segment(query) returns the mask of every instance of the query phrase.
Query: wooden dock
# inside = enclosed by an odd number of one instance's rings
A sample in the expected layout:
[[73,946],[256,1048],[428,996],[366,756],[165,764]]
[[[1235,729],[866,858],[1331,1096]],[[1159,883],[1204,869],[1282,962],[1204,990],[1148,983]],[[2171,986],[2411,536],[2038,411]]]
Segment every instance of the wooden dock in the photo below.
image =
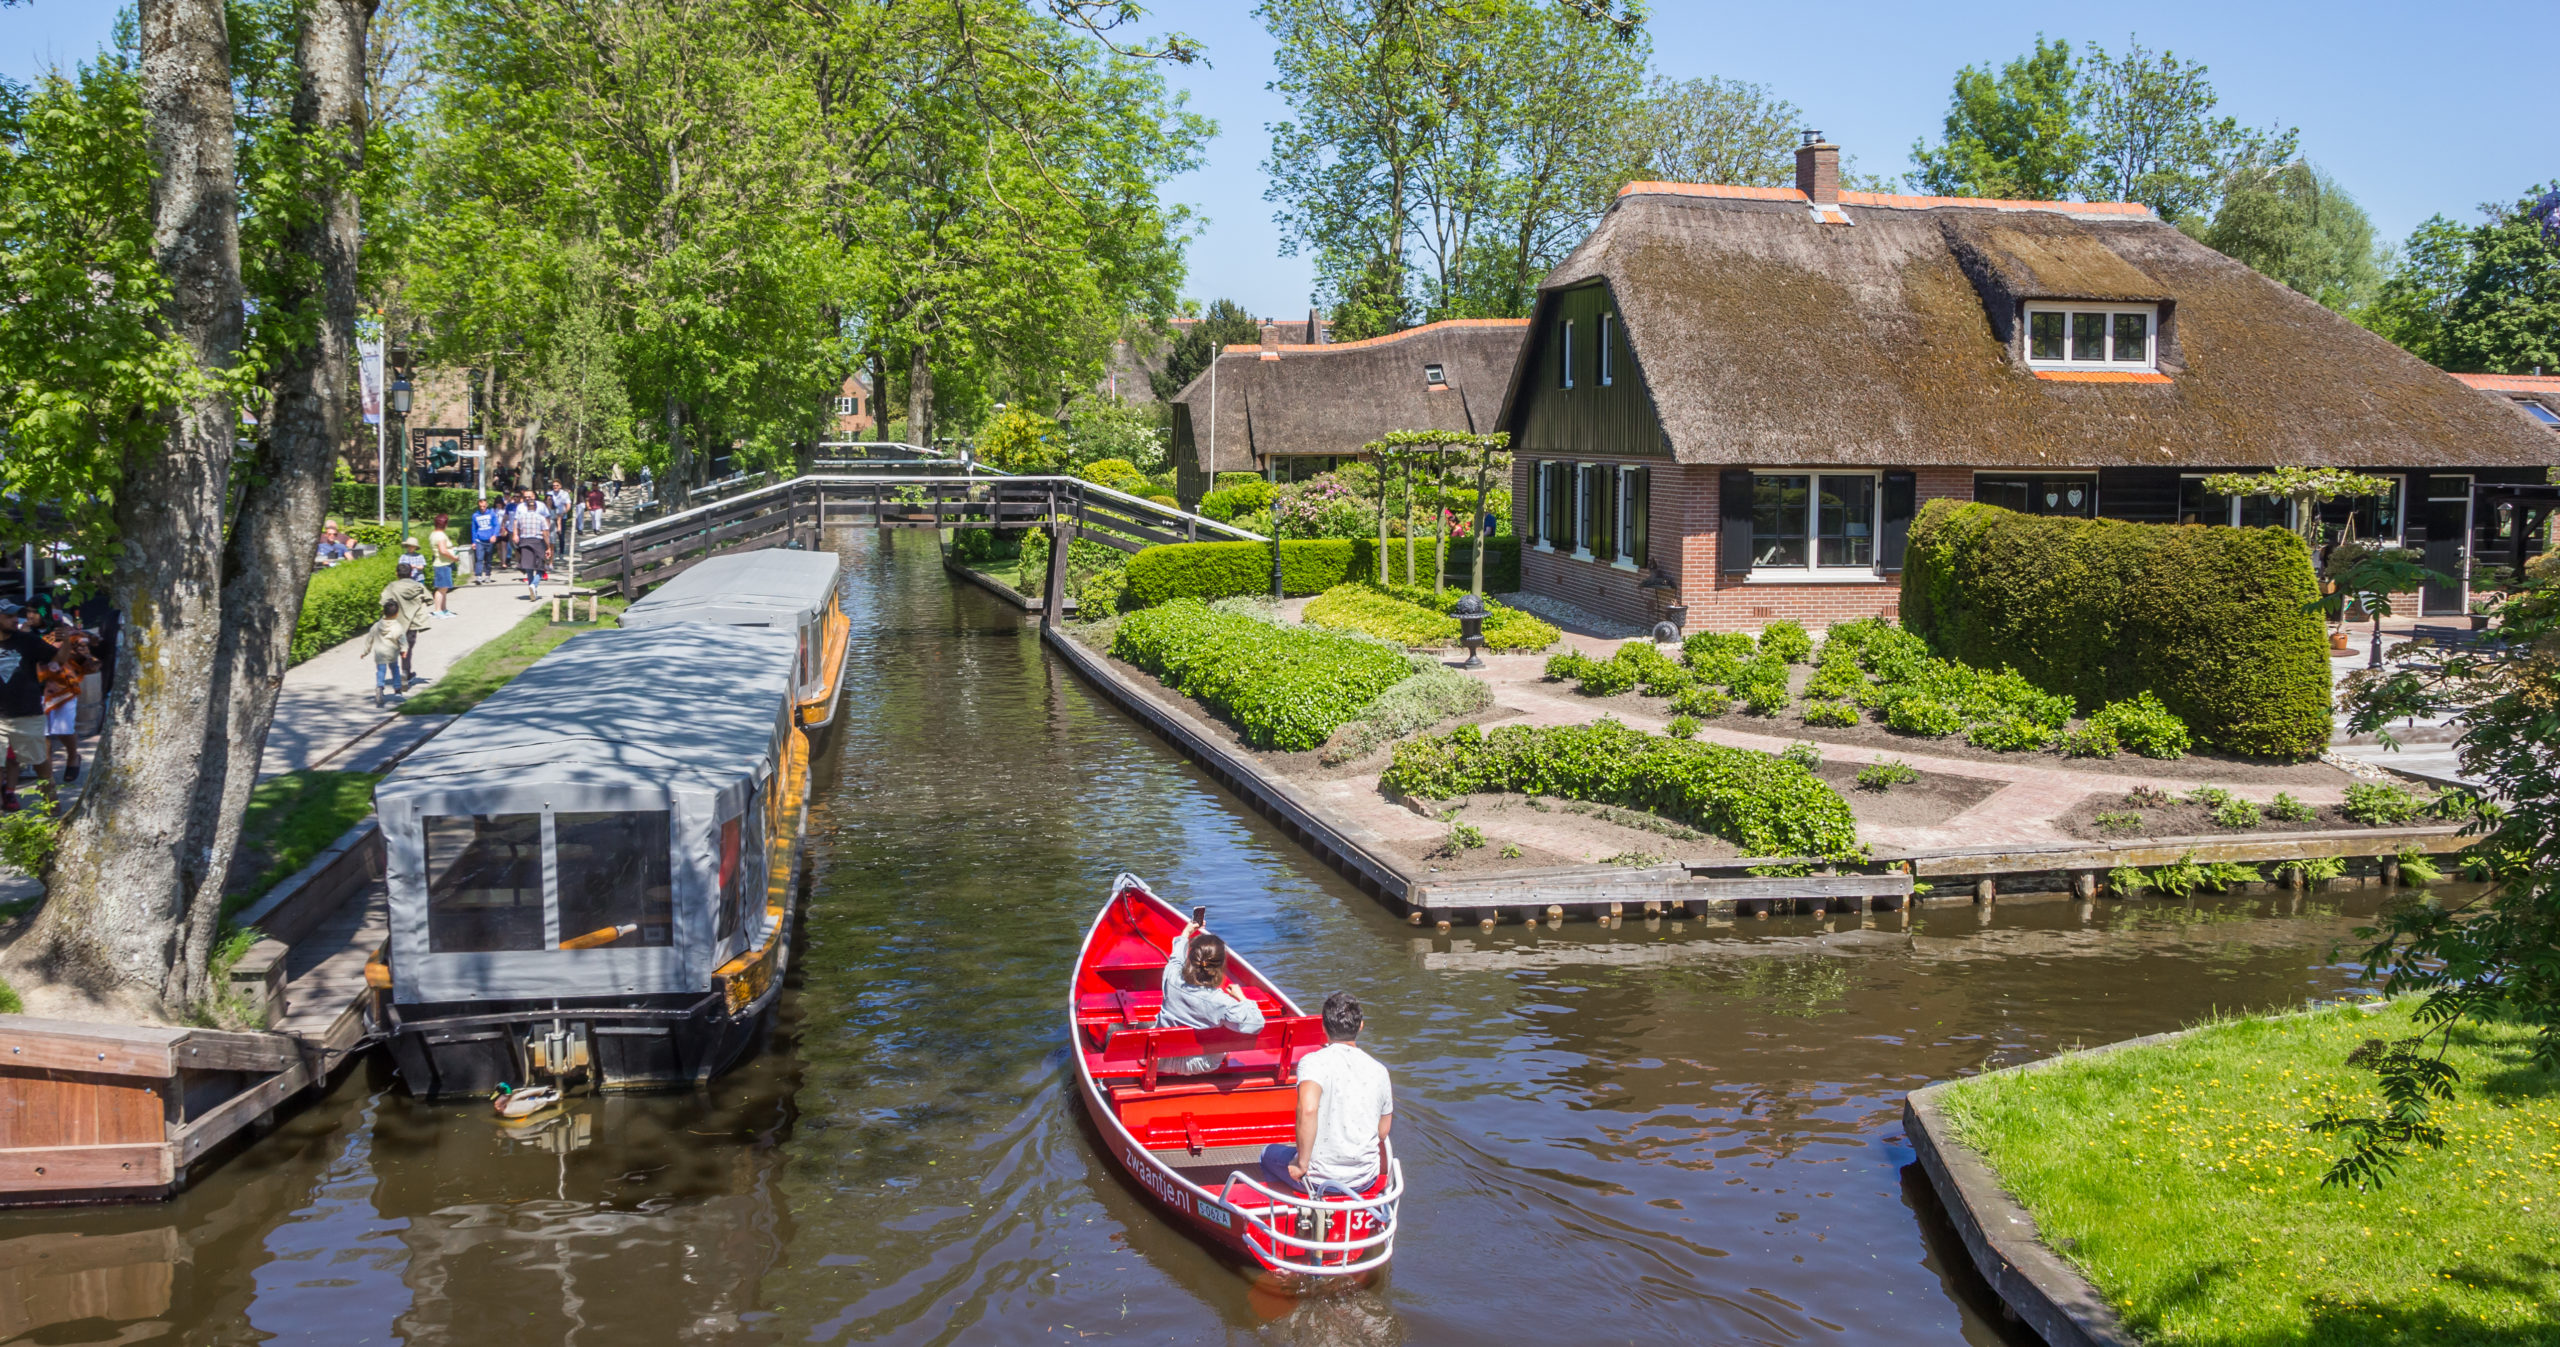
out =
[[380,840],[369,819],[240,916],[275,937],[260,942],[233,970],[231,990],[267,1021],[265,1029],[225,1030],[183,1026],[133,1026],[0,1015],[0,1207],[162,1198],[184,1187],[199,1165],[305,1092],[322,1087],[364,1046],[364,961],[387,938]]

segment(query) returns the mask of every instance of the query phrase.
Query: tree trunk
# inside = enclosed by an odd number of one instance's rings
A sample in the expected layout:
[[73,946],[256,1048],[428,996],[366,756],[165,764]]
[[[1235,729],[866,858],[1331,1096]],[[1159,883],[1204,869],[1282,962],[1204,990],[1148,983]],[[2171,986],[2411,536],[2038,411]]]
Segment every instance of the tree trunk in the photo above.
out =
[[665,415],[669,448],[668,486],[673,494],[668,504],[673,510],[681,510],[688,506],[691,487],[691,459],[684,432],[682,403],[674,393],[668,393],[665,402]]
[[1493,534],[1487,505],[1491,451],[1482,451],[1477,479],[1475,518],[1470,521],[1471,535],[1474,539],[1471,590],[1481,602],[1483,597],[1486,556]]
[[874,443],[887,442],[887,421],[880,403],[888,389],[885,367],[885,358],[880,349],[875,347],[870,353],[871,386],[868,391],[869,411],[874,424]]
[[1379,584],[1383,587],[1389,584],[1388,481],[1389,461],[1383,452],[1378,459],[1378,476],[1380,492],[1377,521],[1378,535],[1377,563]]
[[359,203],[354,185],[363,142],[364,0],[304,0],[297,42],[298,84],[292,114],[296,133],[333,148],[316,161],[307,185],[310,219],[285,240],[290,252],[312,264],[309,288],[278,300],[315,318],[312,341],[285,353],[276,374],[274,410],[224,555],[222,622],[190,855],[205,858],[192,895],[175,999],[201,1004],[213,990],[206,981],[228,871],[262,755],[315,557],[313,543],[325,514],[333,458],[343,440],[357,301]]
[[910,356],[907,422],[909,443],[928,449],[932,448],[933,382],[928,341],[920,338],[911,345]]
[[228,44],[223,0],[144,0],[139,13],[142,99],[156,175],[151,190],[154,255],[171,288],[160,321],[188,353],[193,385],[172,402],[165,443],[134,453],[124,465],[114,513],[120,536],[112,593],[125,618],[118,673],[86,794],[65,828],[48,879],[49,898],[33,930],[9,952],[9,962],[98,994],[156,999],[164,1009],[180,1011],[191,977],[180,935],[187,900],[202,872],[186,852],[208,721],[207,687],[218,651],[223,507],[236,422],[227,385],[241,339],[243,315]]
[[1404,579],[1405,584],[1415,584],[1415,573],[1417,569],[1417,540],[1415,536],[1415,475],[1413,458],[1408,457],[1405,466],[1405,553],[1406,568]]

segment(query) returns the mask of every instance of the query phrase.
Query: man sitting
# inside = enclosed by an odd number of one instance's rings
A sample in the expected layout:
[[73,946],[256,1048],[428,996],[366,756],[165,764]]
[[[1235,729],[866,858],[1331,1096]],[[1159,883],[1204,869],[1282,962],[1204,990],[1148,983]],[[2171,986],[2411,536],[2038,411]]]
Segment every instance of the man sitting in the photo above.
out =
[[333,519],[325,524],[317,545],[316,562],[321,567],[329,567],[348,559],[352,554],[350,542]]
[[1259,1166],[1266,1181],[1277,1190],[1322,1194],[1336,1190],[1356,1197],[1375,1182],[1382,1168],[1385,1143],[1392,1124],[1392,1096],[1388,1070],[1355,1044],[1365,1016],[1357,1000],[1349,992],[1334,992],[1323,1003],[1322,1016],[1329,1045],[1300,1060],[1294,1146],[1274,1143],[1262,1155]]

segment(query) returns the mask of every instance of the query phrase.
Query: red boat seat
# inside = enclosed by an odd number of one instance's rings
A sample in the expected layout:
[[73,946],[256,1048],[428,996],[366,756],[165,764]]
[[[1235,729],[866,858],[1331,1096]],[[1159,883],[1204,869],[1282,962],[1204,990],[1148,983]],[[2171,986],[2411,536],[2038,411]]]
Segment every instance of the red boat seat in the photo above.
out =
[[1163,1060],[1224,1053],[1229,1067],[1212,1080],[1234,1072],[1265,1073],[1272,1084],[1294,1084],[1296,1061],[1326,1045],[1321,1017],[1303,1015],[1270,1017],[1259,1034],[1248,1035],[1222,1030],[1147,1027],[1125,1029],[1110,1036],[1091,1065],[1093,1076],[1105,1080],[1138,1078],[1147,1092],[1158,1089],[1159,1066]]

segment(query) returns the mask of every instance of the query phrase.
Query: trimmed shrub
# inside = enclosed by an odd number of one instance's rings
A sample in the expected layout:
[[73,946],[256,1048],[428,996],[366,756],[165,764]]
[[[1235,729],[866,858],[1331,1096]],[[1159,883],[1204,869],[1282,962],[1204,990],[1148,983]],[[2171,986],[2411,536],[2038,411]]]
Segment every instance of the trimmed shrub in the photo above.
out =
[[1852,703],[1832,701],[1812,701],[1807,704],[1803,713],[1803,720],[1807,725],[1850,727],[1860,724],[1862,717],[1859,708]]
[[1317,748],[1344,723],[1361,715],[1382,692],[1412,675],[1412,665],[1400,652],[1374,642],[1266,624],[1247,617],[1217,613],[1195,599],[1128,614],[1115,634],[1111,654],[1153,674],[1227,718],[1252,746],[1289,751]]
[[1359,759],[1390,742],[1459,716],[1475,714],[1491,706],[1493,698],[1488,684],[1446,668],[1434,656],[1412,657],[1413,675],[1381,692],[1358,719],[1342,724],[1328,739],[1320,758],[1328,766]]
[[[1235,541],[1163,544],[1148,547],[1127,560],[1131,601],[1149,608],[1182,596],[1208,599],[1269,592],[1271,556],[1269,543]],[[1281,543],[1284,592],[1291,595],[1317,594],[1344,584],[1376,579],[1378,553],[1375,538],[1291,540]],[[1517,540],[1497,539],[1488,555],[1488,593],[1517,589]],[[1391,540],[1388,550],[1390,580],[1405,581],[1402,541]],[[1417,561],[1427,582],[1431,549],[1419,547]],[[1452,548],[1451,575],[1465,576]],[[1489,641],[1497,625],[1489,615],[1487,627]],[[1501,566],[1506,545],[1509,549],[1508,571]],[[1557,638],[1531,645],[1499,648],[1536,648]],[[1443,601],[1455,603],[1454,589]]]
[[2311,556],[2290,530],[2154,525],[2020,515],[1997,507],[1940,500],[1924,509],[1910,531],[1901,596],[1902,621],[1940,655],[1969,664],[2014,666],[2034,685],[2094,705],[2152,692],[2206,746],[2235,754],[2288,759],[2312,756],[2326,745],[2331,728],[2330,672]]
[[1739,633],[1721,633],[1699,632],[1686,637],[1683,642],[1683,658],[1695,668],[1701,660],[1720,655],[1730,656],[1737,663],[1751,658],[1757,651],[1752,637]]
[[309,582],[290,646],[290,661],[296,665],[367,631],[381,616],[381,591],[396,578],[397,553],[386,551],[314,572]]
[[1674,715],[1665,726],[1665,734],[1676,739],[1694,739],[1699,730],[1699,723],[1692,717],[1685,715]]
[[[1487,648],[1498,650],[1537,650],[1551,646],[1562,638],[1560,629],[1528,613],[1488,597],[1484,600],[1485,614],[1482,630]],[[1432,612],[1449,616],[1468,591],[1462,588],[1447,588],[1436,591],[1419,584],[1390,586],[1383,592]],[[1375,589],[1374,582],[1362,581]]]
[[1790,620],[1780,620],[1769,623],[1760,636],[1757,648],[1762,655],[1774,657],[1788,664],[1810,663],[1813,652],[1813,643],[1810,636],[1800,624]]
[[2082,728],[2063,735],[2061,746],[2065,756],[2087,758],[2112,758],[2120,751],[2120,742],[2113,731],[2101,725],[2085,724]]
[[1307,604],[1302,615],[1307,625],[1359,632],[1408,646],[1446,646],[1458,641],[1460,626],[1456,619],[1447,617],[1378,589],[1375,585],[1355,582],[1328,589]]
[[1237,516],[1267,509],[1277,491],[1270,483],[1258,478],[1219,488],[1204,495],[1195,513],[1220,522],[1232,523]]
[[[424,487],[413,485],[409,488],[410,518],[422,537],[436,513],[448,513],[458,521],[466,521],[476,507],[479,493],[467,488]],[[345,523],[374,519],[378,490],[372,483],[333,482],[329,498],[329,513]],[[381,498],[387,503],[386,520],[396,529],[400,515],[401,487],[395,480]]]
[[2130,700],[2108,703],[2087,719],[2086,730],[2106,732],[2129,750],[2143,756],[2162,760],[2181,758],[2191,744],[2187,726],[2152,693],[2146,690]]
[[1672,695],[1669,706],[1676,713],[1702,719],[1710,719],[1724,716],[1732,708],[1732,698],[1719,689],[1700,682]]
[[1895,730],[1933,737],[1941,737],[1957,733],[1964,727],[1962,715],[1955,708],[1925,697],[1911,696],[1894,701],[1886,713],[1886,724]]
[[1544,677],[1550,680],[1580,682],[1598,662],[1575,650],[1567,650],[1550,656],[1543,667]]
[[1605,661],[1591,661],[1578,688],[1583,695],[1598,697],[1611,696],[1631,690],[1642,680],[1642,674],[1635,662],[1613,658]]
[[1862,858],[1848,804],[1831,786],[1799,765],[1751,750],[1645,734],[1612,719],[1590,725],[1539,728],[1507,724],[1485,733],[1472,725],[1401,744],[1380,785],[1394,795],[1445,798],[1487,790],[1545,795],[1645,809],[1724,838],[1750,854]]

